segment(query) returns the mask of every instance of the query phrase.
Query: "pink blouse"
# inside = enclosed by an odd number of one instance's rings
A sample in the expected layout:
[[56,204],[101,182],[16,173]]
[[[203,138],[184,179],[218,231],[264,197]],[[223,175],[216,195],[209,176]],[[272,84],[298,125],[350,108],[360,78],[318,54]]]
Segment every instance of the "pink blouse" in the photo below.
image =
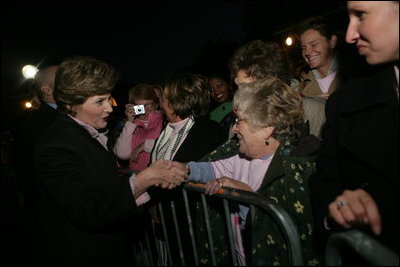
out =
[[138,146],[144,143],[144,151],[140,153],[137,162],[130,162],[130,169],[136,171],[140,171],[146,168],[150,162],[150,154],[152,150],[154,145],[155,139],[157,139],[161,131],[163,124],[163,117],[160,111],[155,111],[148,115],[148,121],[144,121],[137,119],[132,123],[132,122],[127,121],[120,135],[117,140],[113,150],[116,156],[122,159],[126,160],[131,158],[131,154],[134,149]]

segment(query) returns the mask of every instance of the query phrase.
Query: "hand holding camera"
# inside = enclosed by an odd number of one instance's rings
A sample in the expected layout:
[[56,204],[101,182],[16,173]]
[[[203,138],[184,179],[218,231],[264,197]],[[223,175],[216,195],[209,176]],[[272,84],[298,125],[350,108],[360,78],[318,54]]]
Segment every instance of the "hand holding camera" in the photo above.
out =
[[145,109],[144,105],[139,105],[127,104],[126,107],[125,114],[126,114],[129,121],[133,122],[135,117],[136,116],[140,115],[145,114]]
[[138,115],[145,114],[145,109],[144,105],[137,105],[133,106],[135,113],[135,115]]

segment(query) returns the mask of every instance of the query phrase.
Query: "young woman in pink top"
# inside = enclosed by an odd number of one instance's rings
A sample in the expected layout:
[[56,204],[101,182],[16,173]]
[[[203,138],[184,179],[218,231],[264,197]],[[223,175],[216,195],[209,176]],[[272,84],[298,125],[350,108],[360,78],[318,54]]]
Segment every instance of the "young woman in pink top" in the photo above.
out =
[[[140,171],[146,168],[150,161],[150,154],[153,148],[155,141],[160,134],[163,124],[163,116],[158,109],[159,105],[159,97],[157,94],[156,87],[148,84],[138,84],[129,91],[129,104],[127,104],[125,113],[127,117],[127,119],[123,129],[114,146],[114,152],[119,159],[128,160],[129,158],[129,168],[133,171]],[[143,104],[143,107],[138,106]]]

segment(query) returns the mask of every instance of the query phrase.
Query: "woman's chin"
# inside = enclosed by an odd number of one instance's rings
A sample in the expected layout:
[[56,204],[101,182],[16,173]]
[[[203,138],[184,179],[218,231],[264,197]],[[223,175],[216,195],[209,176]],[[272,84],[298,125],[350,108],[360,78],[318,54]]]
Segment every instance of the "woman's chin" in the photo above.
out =
[[240,141],[239,142],[240,146],[239,144],[239,152],[242,154],[246,154],[245,151],[244,147],[240,144]]

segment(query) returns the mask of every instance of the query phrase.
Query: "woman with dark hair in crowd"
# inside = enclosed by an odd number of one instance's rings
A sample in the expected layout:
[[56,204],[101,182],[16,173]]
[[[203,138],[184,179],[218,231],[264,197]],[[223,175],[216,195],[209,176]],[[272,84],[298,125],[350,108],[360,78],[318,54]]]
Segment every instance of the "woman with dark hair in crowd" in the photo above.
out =
[[207,118],[210,104],[210,94],[206,80],[199,75],[188,73],[180,73],[172,76],[167,79],[162,95],[161,106],[169,122],[156,142],[152,157],[153,162],[159,158],[180,161],[190,158],[196,160],[213,149],[224,141],[224,134],[221,126],[217,123]]
[[301,73],[299,91],[303,97],[305,116],[309,121],[310,125],[310,133],[321,138],[321,130],[325,122],[325,103],[331,93],[335,91],[342,83],[343,79],[340,67],[339,57],[337,52],[338,42],[338,35],[334,26],[322,17],[312,17],[301,23],[298,30],[302,55],[310,70]]
[[215,73],[208,76],[208,83],[210,91],[211,98],[219,105],[209,112],[209,118],[221,124],[228,136],[232,137],[230,129],[234,121],[234,116],[232,110],[232,100],[234,92],[234,88],[230,81],[229,77],[221,73]]
[[[159,159],[165,159],[183,162],[192,161],[197,161],[204,155],[210,152],[227,139],[222,127],[217,122],[210,120],[207,116],[209,111],[210,99],[210,95],[207,82],[202,76],[190,73],[178,73],[171,76],[166,80],[164,89],[162,95],[161,106],[167,118],[168,123],[157,140],[152,153],[152,161]],[[151,188],[150,193],[153,200],[164,202],[171,200],[176,200],[175,205],[178,210],[184,212],[183,201],[179,200],[183,195],[175,190],[167,192],[161,191],[156,188]],[[159,265],[166,265],[166,257],[162,256],[166,249],[163,242],[160,238],[157,243],[158,249],[161,253],[159,260]],[[172,214],[171,207],[166,203],[163,207],[165,216]],[[180,225],[180,229],[185,229],[188,225]],[[153,221],[159,221],[156,215]],[[184,253],[192,253],[189,249]]]

